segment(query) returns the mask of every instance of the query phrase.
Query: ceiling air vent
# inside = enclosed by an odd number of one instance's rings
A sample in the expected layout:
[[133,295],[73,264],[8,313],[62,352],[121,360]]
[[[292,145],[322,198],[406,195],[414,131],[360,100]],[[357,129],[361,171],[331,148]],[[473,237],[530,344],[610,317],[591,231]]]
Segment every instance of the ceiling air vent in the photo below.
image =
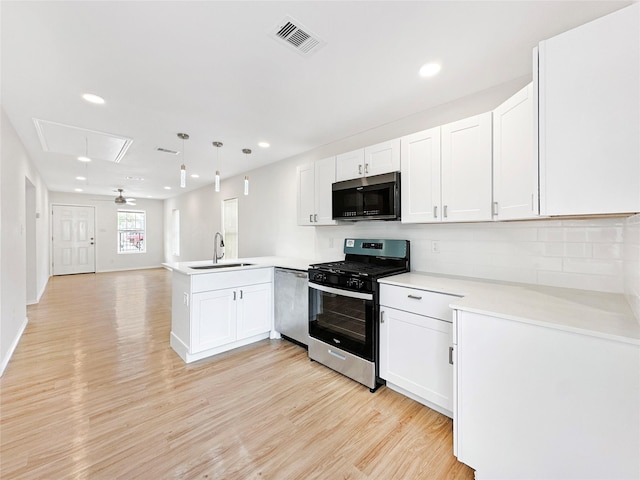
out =
[[157,147],[156,150],[160,152],[166,153],[174,155],[178,155],[179,152],[174,150],[164,148],[160,147]]
[[285,42],[285,44],[292,48],[302,55],[308,57],[323,47],[326,43],[302,24],[287,15],[281,22],[277,24],[271,32],[272,37],[281,42]]

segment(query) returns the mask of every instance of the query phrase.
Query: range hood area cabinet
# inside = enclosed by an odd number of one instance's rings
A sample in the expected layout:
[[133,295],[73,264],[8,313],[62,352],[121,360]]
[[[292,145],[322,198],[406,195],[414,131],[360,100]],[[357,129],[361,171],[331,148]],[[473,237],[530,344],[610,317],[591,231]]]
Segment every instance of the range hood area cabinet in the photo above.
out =
[[372,176],[387,173],[395,172],[400,170],[400,139],[396,138],[357,150],[340,154],[336,156],[336,181],[341,181],[368,176]]
[[401,138],[401,171],[403,182],[401,191],[402,223],[454,222],[475,221],[490,221],[492,217],[492,112],[488,112],[410,135]]
[[319,160],[297,167],[297,223],[302,226],[335,225],[336,221],[332,219],[332,185],[336,180],[336,161],[334,156]]
[[538,73],[539,103],[540,198],[542,215],[568,215],[640,212],[640,5],[637,3],[541,42],[538,49],[538,59],[534,58],[534,73]]

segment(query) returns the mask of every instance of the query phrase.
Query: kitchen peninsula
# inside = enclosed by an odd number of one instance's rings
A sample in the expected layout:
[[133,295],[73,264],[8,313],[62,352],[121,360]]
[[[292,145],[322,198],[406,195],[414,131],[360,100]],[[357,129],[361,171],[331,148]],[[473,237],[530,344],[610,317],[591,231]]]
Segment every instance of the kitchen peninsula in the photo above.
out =
[[203,261],[164,263],[165,267],[172,270],[172,319],[170,345],[186,363],[202,359],[268,338],[277,338],[278,334],[274,329],[273,304],[274,266],[306,271],[311,261],[300,259],[277,257],[258,257],[218,263]]

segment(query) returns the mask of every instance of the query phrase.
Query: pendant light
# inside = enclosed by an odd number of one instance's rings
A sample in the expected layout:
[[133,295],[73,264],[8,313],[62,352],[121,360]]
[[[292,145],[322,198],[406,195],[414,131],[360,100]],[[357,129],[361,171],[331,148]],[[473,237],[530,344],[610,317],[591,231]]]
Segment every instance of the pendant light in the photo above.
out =
[[[245,175],[244,178],[244,194],[245,196],[249,195],[249,177]],[[248,155],[252,153],[251,149],[246,148],[241,151],[246,155]]]
[[216,168],[214,185],[215,187],[215,192],[219,192],[220,190],[220,182],[219,161],[219,148],[223,146],[223,143],[218,141],[214,141],[216,142],[212,142],[212,146],[217,147],[216,162]]
[[189,135],[185,133],[178,133],[177,136],[181,139],[182,139],[183,146],[182,150],[183,154],[183,162],[180,168],[180,187],[182,188],[186,188],[186,167],[184,162],[185,157],[184,148],[185,145],[184,142],[189,139]]

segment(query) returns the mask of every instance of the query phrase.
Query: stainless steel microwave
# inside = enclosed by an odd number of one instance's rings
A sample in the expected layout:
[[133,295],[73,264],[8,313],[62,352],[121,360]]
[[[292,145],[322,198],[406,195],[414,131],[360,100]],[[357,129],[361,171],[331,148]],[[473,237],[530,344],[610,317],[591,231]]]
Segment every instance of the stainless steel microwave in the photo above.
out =
[[365,177],[333,183],[332,188],[332,216],[334,220],[399,220],[401,215],[400,204],[400,171],[390,173]]

